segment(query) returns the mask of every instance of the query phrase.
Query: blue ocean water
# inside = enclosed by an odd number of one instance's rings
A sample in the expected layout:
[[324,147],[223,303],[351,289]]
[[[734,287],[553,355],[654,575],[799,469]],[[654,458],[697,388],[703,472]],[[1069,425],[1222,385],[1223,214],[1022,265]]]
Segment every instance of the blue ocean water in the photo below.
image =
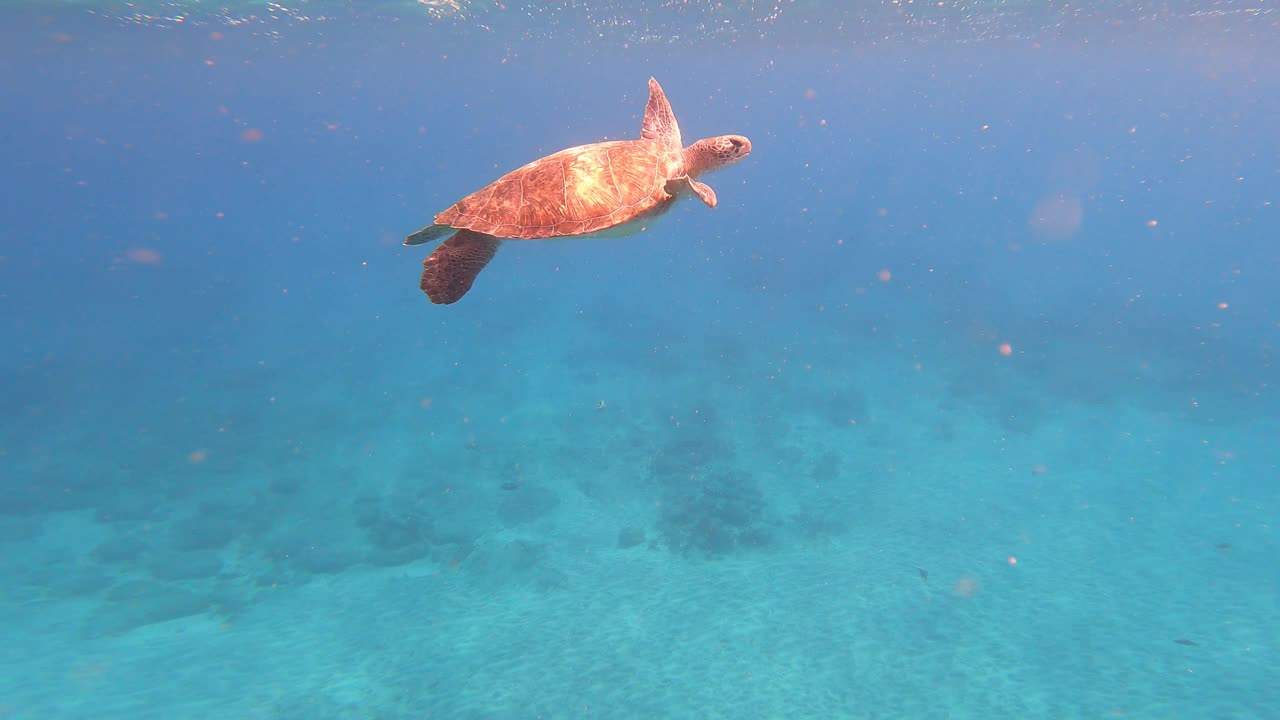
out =
[[[362,718],[764,718],[1280,718],[1279,411],[1275,354],[1280,337],[1280,11],[1272,2],[943,4],[478,2],[416,3],[21,3],[1,25],[0,245],[0,718]],[[686,140],[734,132],[752,138],[750,157],[705,179],[719,195],[717,208],[686,200],[636,236],[507,243],[458,304],[433,306],[417,287],[426,248],[399,244],[456,200],[509,170],[569,145],[638,136],[651,75],[666,88]]]

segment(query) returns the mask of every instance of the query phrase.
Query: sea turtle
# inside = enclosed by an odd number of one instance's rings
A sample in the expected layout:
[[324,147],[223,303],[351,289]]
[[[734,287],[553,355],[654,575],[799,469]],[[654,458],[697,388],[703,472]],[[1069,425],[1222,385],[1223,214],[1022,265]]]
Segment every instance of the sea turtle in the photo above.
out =
[[453,233],[425,261],[420,286],[434,304],[453,304],[471,288],[476,276],[494,256],[503,239],[529,240],[597,234],[610,229],[610,235],[638,231],[644,222],[667,210],[679,196],[693,194],[712,208],[718,203],[714,190],[694,178],[741,160],[751,152],[751,141],[737,134],[702,139],[684,148],[676,118],[662,88],[652,77],[640,139],[602,142],[570,148],[542,158],[509,173],[436,215],[433,224],[405,238],[404,245],[419,245]]

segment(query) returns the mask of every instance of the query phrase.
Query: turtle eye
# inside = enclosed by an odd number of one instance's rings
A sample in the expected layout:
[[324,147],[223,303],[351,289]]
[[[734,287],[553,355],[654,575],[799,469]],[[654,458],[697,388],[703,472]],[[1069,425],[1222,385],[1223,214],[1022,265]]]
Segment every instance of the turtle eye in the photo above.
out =
[[732,137],[729,141],[735,150],[740,150],[743,146],[742,141]]

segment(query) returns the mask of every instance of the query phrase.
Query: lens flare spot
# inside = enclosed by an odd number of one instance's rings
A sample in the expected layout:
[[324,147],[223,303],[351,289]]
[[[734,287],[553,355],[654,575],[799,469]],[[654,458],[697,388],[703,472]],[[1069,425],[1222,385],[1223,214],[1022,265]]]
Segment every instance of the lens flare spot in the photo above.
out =
[[131,262],[139,264],[148,264],[152,265],[160,263],[162,259],[161,253],[153,249],[142,247],[129,249],[125,254],[127,259]]
[[953,592],[957,595],[963,597],[972,597],[980,591],[980,582],[976,577],[966,576],[956,580],[953,586]]
[[1048,239],[1064,239],[1073,235],[1081,228],[1083,216],[1083,207],[1078,197],[1058,194],[1042,198],[1032,211],[1029,223],[1033,229]]

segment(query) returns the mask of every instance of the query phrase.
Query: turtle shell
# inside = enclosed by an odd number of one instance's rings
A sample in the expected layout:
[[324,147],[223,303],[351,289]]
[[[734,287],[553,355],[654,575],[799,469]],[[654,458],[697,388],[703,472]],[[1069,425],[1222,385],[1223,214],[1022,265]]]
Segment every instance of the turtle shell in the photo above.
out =
[[549,155],[511,172],[461,200],[435,217],[435,225],[474,231],[499,238],[537,239],[594,233],[630,222],[667,203],[673,196],[664,189],[667,181],[681,174],[681,154],[660,143],[647,140],[603,142],[571,148]]

